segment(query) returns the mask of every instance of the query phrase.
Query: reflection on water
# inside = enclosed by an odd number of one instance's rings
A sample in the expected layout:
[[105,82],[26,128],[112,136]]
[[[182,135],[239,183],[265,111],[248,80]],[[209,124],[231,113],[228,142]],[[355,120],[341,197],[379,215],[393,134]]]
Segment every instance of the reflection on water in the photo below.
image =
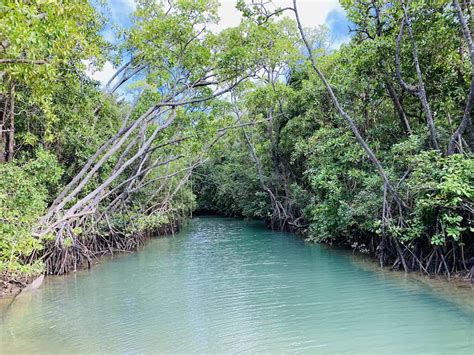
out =
[[472,354],[474,339],[474,324],[473,289],[465,283],[456,288],[444,282],[411,275],[380,270],[375,263],[343,251],[332,250],[323,246],[307,244],[293,235],[268,231],[259,223],[219,218],[196,218],[179,236],[152,240],[141,252],[114,258],[86,271],[60,278],[47,278],[41,288],[22,299],[18,299],[3,316],[0,328],[0,348],[3,352],[70,353],[195,353],[278,352],[372,354],[393,353]]

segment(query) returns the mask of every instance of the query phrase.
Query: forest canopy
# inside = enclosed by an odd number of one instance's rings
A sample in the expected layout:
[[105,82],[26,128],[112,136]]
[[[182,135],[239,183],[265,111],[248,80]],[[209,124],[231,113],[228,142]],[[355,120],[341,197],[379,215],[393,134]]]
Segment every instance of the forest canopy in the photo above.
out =
[[[240,25],[214,33],[209,26],[218,22],[218,0],[138,0],[130,27],[117,30],[115,41],[107,42],[102,34],[108,20],[100,5],[85,0],[65,1],[54,0],[8,1],[0,3],[0,270],[6,279],[42,273],[61,274],[91,263],[101,255],[135,249],[150,235],[173,233],[196,211],[266,220],[271,229],[297,232],[310,241],[351,246],[376,258],[381,265],[408,271],[447,274],[468,269],[474,253],[473,233],[474,193],[474,129],[472,118],[474,95],[474,22],[471,1],[427,1],[340,0],[351,23],[351,40],[335,49],[326,27],[304,28],[300,20],[297,0],[289,8],[277,8],[269,1],[236,1],[243,16]],[[86,64],[99,69],[108,61],[116,63],[116,72],[106,86],[90,78]]]

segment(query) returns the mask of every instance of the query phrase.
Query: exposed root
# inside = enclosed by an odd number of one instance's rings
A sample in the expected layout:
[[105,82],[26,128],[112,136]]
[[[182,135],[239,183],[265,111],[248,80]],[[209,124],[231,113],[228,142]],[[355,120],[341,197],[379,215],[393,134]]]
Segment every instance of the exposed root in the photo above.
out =
[[149,238],[154,236],[174,234],[179,230],[179,226],[175,222],[162,226],[155,230],[149,230],[131,235],[126,235],[112,232],[108,234],[104,235],[98,233],[91,236],[84,237],[78,236],[72,236],[72,242],[67,243],[58,239],[45,243],[43,250],[36,252],[30,256],[28,261],[32,262],[39,259],[43,260],[45,267],[45,273],[51,275],[59,275],[74,271],[85,266],[89,268],[102,256],[134,251],[143,246]]

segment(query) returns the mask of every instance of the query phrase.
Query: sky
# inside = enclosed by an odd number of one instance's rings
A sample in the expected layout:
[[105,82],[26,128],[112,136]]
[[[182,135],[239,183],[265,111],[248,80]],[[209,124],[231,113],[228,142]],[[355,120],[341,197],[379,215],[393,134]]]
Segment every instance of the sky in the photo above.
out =
[[[315,27],[324,24],[329,28],[334,48],[349,40],[349,24],[344,11],[341,7],[338,0],[299,0],[297,3],[298,10],[304,27]],[[127,27],[131,25],[130,15],[135,9],[135,0],[108,0],[109,8],[106,14],[110,18],[111,22],[121,27]],[[212,31],[217,32],[225,28],[236,26],[239,24],[241,18],[240,13],[235,7],[236,0],[220,0],[219,16],[220,20],[219,25],[210,27]],[[106,62],[102,70],[93,72],[89,71],[89,76],[99,81],[104,85],[116,70],[110,62]],[[292,0],[272,0],[276,7],[285,7],[292,6]],[[110,28],[103,33],[105,39],[112,40],[113,36]]]

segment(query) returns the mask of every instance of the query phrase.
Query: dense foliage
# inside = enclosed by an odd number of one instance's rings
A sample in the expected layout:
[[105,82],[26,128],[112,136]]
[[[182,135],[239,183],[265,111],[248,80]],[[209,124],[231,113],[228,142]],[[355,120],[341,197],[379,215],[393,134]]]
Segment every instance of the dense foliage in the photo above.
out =
[[[312,241],[350,245],[378,257],[381,264],[409,270],[450,273],[466,269],[474,252],[472,216],[474,212],[474,131],[471,114],[474,98],[474,71],[472,2],[441,2],[340,1],[353,25],[351,41],[336,49],[331,46],[327,28],[303,29],[295,8],[275,9],[270,2],[235,2],[245,16],[240,25],[214,34],[207,26],[217,21],[217,0],[139,0],[129,28],[119,30],[113,46],[100,36],[107,20],[100,12],[102,2],[38,0],[34,1],[3,1],[0,5],[0,268],[1,274],[65,273],[108,253],[136,248],[152,233],[174,232],[195,209],[228,215],[267,219],[270,228],[300,232]],[[99,70],[107,60],[118,64],[117,73],[105,87],[87,76],[86,63]]]
[[[301,232],[313,241],[350,245],[363,252],[378,256],[381,263],[412,270],[449,273],[469,267],[468,259],[473,256],[474,162],[472,155],[474,129],[470,117],[461,137],[455,135],[472,98],[473,64],[469,55],[469,45],[463,35],[456,9],[451,2],[440,2],[435,5],[412,0],[409,7],[385,1],[341,1],[353,24],[352,40],[336,50],[327,50],[324,29],[311,33],[310,44],[317,67],[329,83],[344,111],[352,118],[362,137],[379,161],[402,203],[397,203],[377,169],[333,102],[321,78],[308,61],[288,62],[286,68],[286,77],[277,82],[282,88],[264,80],[246,95],[245,114],[247,120],[275,116],[266,123],[244,128],[245,132],[232,137],[234,146],[245,146],[246,136],[251,136],[251,146],[246,159],[225,145],[212,161],[203,166],[195,178],[199,208],[235,215],[260,217],[265,213],[268,220],[278,219],[277,228]],[[251,173],[252,151],[256,151],[263,174],[264,183],[284,206],[285,212],[276,216],[272,198],[260,187],[256,174],[258,166]],[[258,3],[247,5],[241,2],[248,15],[264,26],[271,22],[272,11]],[[410,93],[403,85],[407,82],[424,86],[429,108],[424,105],[418,92]],[[472,9],[469,2],[462,4],[466,22],[472,31]],[[400,25],[404,18],[410,21],[412,38],[405,32],[400,36]],[[437,150],[430,134],[428,114],[433,117]],[[414,46],[421,71],[421,85],[414,63]],[[397,40],[400,46],[397,76]],[[450,149],[453,137],[458,148]]]

